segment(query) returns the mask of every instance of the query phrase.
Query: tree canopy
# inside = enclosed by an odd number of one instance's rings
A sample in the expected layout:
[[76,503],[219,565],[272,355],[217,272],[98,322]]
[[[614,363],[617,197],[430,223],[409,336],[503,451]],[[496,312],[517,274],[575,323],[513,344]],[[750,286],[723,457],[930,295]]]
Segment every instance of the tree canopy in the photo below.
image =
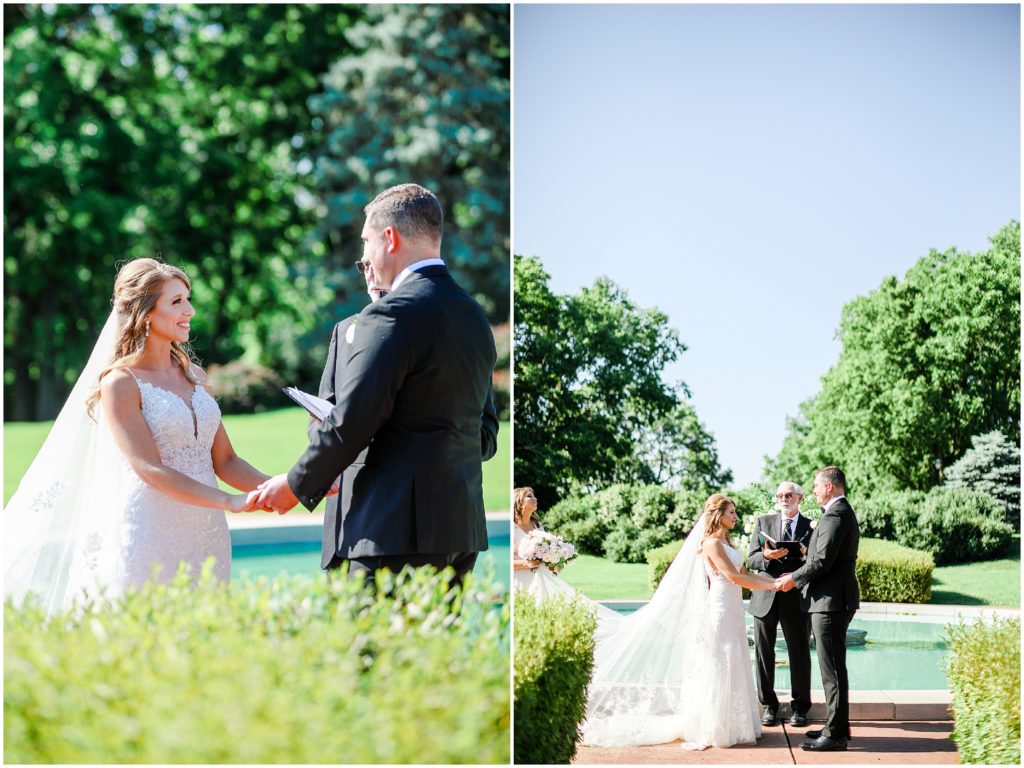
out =
[[714,441],[697,418],[689,401],[685,384],[669,385],[662,378],[663,369],[686,349],[662,312],[638,307],[623,289],[604,277],[575,295],[556,296],[548,286],[549,277],[537,257],[514,257],[516,312],[514,328],[515,367],[514,384],[514,415],[516,427],[515,484],[532,486],[545,507],[574,489],[595,489],[619,482],[668,482],[687,488],[718,489],[732,478],[719,467]]
[[[338,59],[322,78],[324,90],[310,99],[315,122],[326,138],[317,156],[314,174],[323,203],[319,222],[328,246],[328,262],[340,268],[359,258],[363,209],[375,192],[403,181],[417,181],[437,194],[444,208],[445,224],[442,253],[454,275],[486,310],[493,323],[508,320],[509,295],[510,51],[508,6],[498,5],[366,5],[364,19],[346,31],[346,37],[361,53]],[[341,301],[353,290],[362,291],[361,277],[335,268]]]
[[[508,320],[508,6],[372,6],[317,4],[208,5],[26,5],[4,5],[5,361],[5,419],[51,419],[79,373],[109,307],[116,267],[122,260],[159,254],[192,277],[197,354],[205,365],[243,359],[270,367],[289,380],[312,386],[318,377],[331,325],[367,302],[361,282],[347,275],[360,252],[332,234],[361,216],[361,206],[338,206],[340,197],[370,197],[385,184],[414,177],[440,193],[449,221],[445,246],[457,275],[491,309],[493,322]],[[332,169],[369,163],[376,155],[374,173],[336,176]],[[345,87],[344,109],[318,112],[337,87]],[[400,109],[384,120],[389,104]]]
[[1020,224],[1014,220],[991,238],[991,247],[982,253],[932,250],[900,279],[888,276],[876,290],[845,305],[838,334],[842,345],[838,362],[823,376],[821,392],[801,405],[799,416],[789,421],[785,441],[778,455],[767,461],[766,475],[773,479],[810,479],[816,468],[833,463],[843,467],[852,486],[891,490],[931,488],[942,483],[948,468],[971,446],[971,437],[997,429],[1020,445]]

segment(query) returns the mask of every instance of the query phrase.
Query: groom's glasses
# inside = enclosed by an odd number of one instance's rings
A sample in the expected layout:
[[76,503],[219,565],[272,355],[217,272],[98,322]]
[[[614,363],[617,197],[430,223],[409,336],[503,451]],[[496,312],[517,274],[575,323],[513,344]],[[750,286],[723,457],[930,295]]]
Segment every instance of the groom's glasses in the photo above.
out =
[[776,493],[776,500],[789,500],[794,498],[795,494],[791,492],[789,493]]
[[360,274],[364,274],[369,267],[370,266],[367,262],[363,261],[358,261],[354,263],[356,269]]

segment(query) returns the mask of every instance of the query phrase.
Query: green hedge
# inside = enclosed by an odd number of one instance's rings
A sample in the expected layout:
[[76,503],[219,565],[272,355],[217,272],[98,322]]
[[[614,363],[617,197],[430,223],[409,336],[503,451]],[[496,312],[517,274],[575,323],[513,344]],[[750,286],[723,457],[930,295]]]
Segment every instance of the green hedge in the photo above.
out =
[[909,490],[901,491],[879,491],[855,506],[862,536],[891,540],[913,549],[929,552],[939,566],[1001,557],[1010,543],[1015,528],[1006,522],[1004,509],[996,499],[985,494],[960,488],[936,487],[927,492]]
[[168,586],[150,585],[117,601],[47,620],[36,606],[4,607],[4,754],[6,763],[505,763],[509,762],[509,614],[469,584],[466,594],[448,593],[436,574],[423,570],[381,582],[393,597],[371,597],[349,580],[294,577],[216,585],[208,568],[194,589],[183,572]]
[[935,566],[930,554],[912,549],[889,541],[869,538],[860,538],[856,573],[862,601],[872,602],[925,603],[931,598],[932,573]]
[[[929,554],[913,550],[891,542],[861,538],[856,570],[862,601],[919,603],[929,601],[931,594],[931,581],[934,562]],[[647,552],[647,558],[651,591],[656,589],[672,561],[678,553],[683,541],[677,541]]]
[[610,558],[617,562],[643,563],[648,550],[685,536],[701,513],[707,494],[690,490],[672,491],[657,485],[617,484],[596,493],[568,497],[542,515],[545,527],[572,542],[581,553]]
[[1014,527],[1005,522],[1005,510],[997,501],[988,495],[965,489],[937,487],[930,490],[919,508],[901,510],[894,521],[896,540],[905,545],[931,553],[937,565],[946,565],[997,558],[1006,552],[1015,531]]
[[514,664],[515,764],[568,764],[574,757],[581,737],[580,725],[585,715],[587,686],[592,672],[596,621],[593,609],[580,601],[558,597],[537,601],[527,592],[520,590],[514,595],[514,628],[515,660]]
[[961,761],[965,763],[1000,764],[1021,764],[1020,683],[1020,647],[1021,625],[1019,618],[950,626],[947,630],[951,653],[946,671],[952,694],[954,729],[951,736],[957,745]]
[[647,552],[646,558],[648,563],[649,583],[652,592],[656,590],[661,581],[672,562],[682,547],[683,540],[678,540],[667,544]]

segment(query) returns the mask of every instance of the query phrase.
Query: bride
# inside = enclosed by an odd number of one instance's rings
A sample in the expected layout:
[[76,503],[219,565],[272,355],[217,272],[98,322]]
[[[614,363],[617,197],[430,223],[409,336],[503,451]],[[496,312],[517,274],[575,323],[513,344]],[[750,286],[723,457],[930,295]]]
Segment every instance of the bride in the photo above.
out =
[[68,607],[78,598],[103,593],[111,598],[150,579],[156,564],[160,581],[170,581],[183,561],[195,572],[207,557],[215,557],[214,574],[221,581],[230,579],[231,543],[224,511],[241,512],[251,508],[249,493],[229,494],[217,488],[217,477],[240,491],[250,492],[269,477],[236,455],[221,420],[219,407],[207,390],[205,372],[191,361],[188,340],[193,309],[190,300],[191,283],[182,270],[147,258],[127,262],[116,275],[112,310],[87,364],[42,447],[4,511],[4,593],[18,602],[31,592],[39,596],[49,614]]
[[704,511],[648,604],[627,619],[613,635],[597,641],[582,742],[590,746],[617,747],[657,744],[682,739],[684,748],[726,747],[755,741],[761,734],[757,698],[744,623],[741,586],[756,589],[775,589],[775,580],[745,571],[742,554],[732,546],[730,534],[738,519],[734,501],[716,493],[705,502]]

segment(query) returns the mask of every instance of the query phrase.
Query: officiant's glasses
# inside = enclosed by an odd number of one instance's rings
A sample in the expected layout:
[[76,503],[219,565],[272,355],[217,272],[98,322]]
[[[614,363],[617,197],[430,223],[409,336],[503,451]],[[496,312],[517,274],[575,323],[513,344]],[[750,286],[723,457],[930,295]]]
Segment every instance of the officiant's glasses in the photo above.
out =
[[360,260],[360,261],[355,262],[355,268],[360,274],[364,274],[370,266],[368,262]]
[[792,492],[785,493],[776,493],[776,500],[789,500],[795,497],[796,494]]

